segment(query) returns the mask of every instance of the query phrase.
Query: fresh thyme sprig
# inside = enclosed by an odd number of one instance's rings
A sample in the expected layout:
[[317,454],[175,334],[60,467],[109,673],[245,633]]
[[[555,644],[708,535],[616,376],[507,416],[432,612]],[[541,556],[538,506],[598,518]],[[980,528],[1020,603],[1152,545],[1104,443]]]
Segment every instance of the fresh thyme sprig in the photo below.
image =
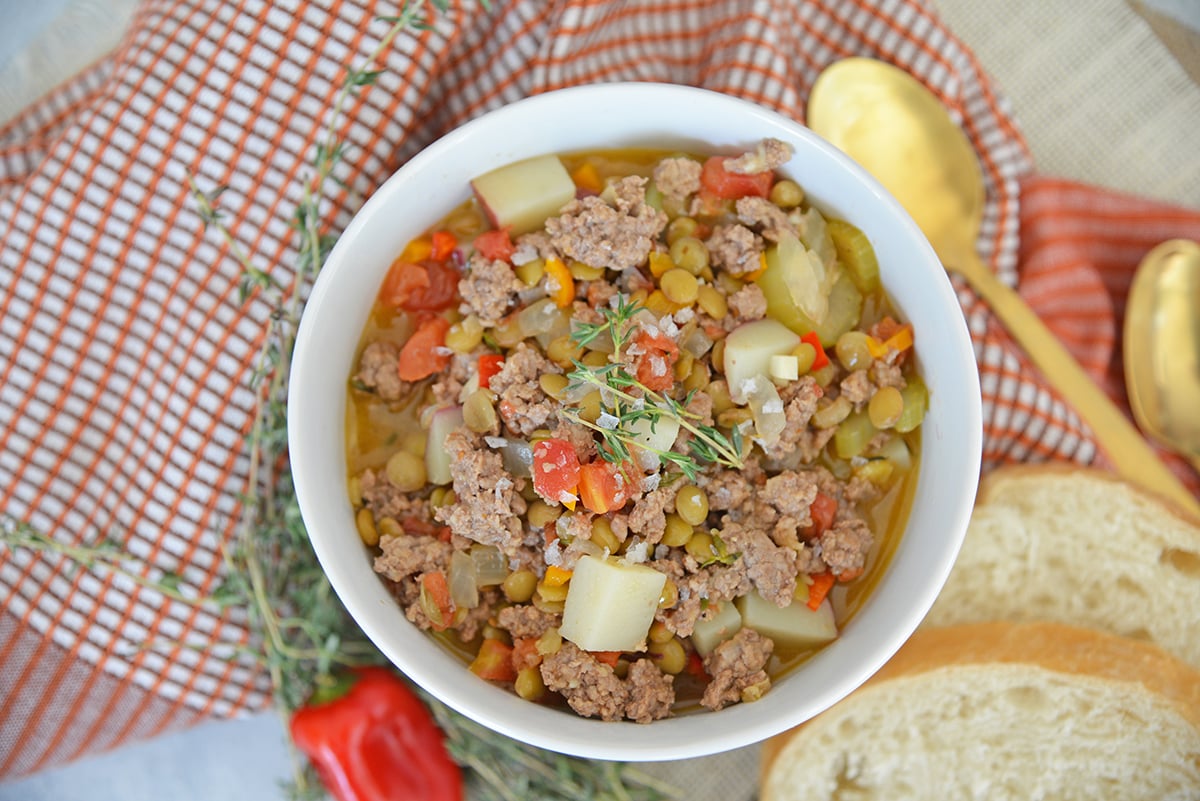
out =
[[[602,425],[584,418],[579,409],[568,408],[563,412],[567,418],[596,432],[601,438],[599,452],[606,461],[617,463],[628,461],[635,450],[647,451],[657,456],[661,463],[673,466],[694,482],[704,464],[718,464],[737,469],[743,468],[741,431],[735,426],[728,437],[715,426],[698,423],[701,417],[686,408],[694,394],[689,392],[682,402],[672,396],[652,390],[630,373],[622,360],[622,351],[629,343],[634,327],[634,319],[642,307],[621,293],[613,306],[601,308],[602,322],[577,324],[572,333],[573,340],[581,347],[594,343],[603,335],[608,336],[614,351],[608,363],[600,366],[591,366],[575,359],[575,368],[569,375],[568,393],[590,386],[599,390],[612,424]],[[653,448],[640,441],[632,427],[645,420],[653,431],[661,419],[671,419],[690,434],[687,454]]]
[[[207,596],[186,589],[185,578],[169,571],[156,572],[132,560],[119,542],[104,539],[95,545],[71,545],[37,532],[28,524],[0,514],[0,545],[61,553],[82,567],[115,571],[167,598],[223,611],[234,606],[245,611],[251,635],[249,644],[219,643],[212,647],[228,648],[268,671],[275,707],[286,723],[291,713],[305,703],[316,687],[333,683],[340,668],[385,661],[340,604],[314,555],[300,514],[287,459],[287,381],[299,315],[307,289],[337,238],[324,227],[320,206],[326,185],[345,156],[345,145],[339,139],[340,122],[349,98],[376,83],[383,71],[373,67],[402,30],[429,28],[425,7],[445,13],[449,0],[408,0],[398,16],[380,18],[391,26],[363,65],[349,70],[315,149],[312,174],[305,180],[292,225],[299,238],[296,262],[287,281],[257,266],[232,233],[218,204],[225,187],[205,191],[192,179],[188,181],[204,227],[215,230],[243,271],[239,286],[242,302],[258,296],[271,306],[268,328],[249,383],[255,392],[254,416],[245,442],[250,461],[241,513],[224,548],[225,575]],[[481,801],[513,801],[526,798],[609,801],[647,801],[679,797],[679,792],[624,764],[577,759],[527,746],[485,730],[416,688],[438,719],[453,757],[465,768],[472,797]],[[325,794],[312,769],[293,752],[295,769],[290,794],[295,798],[321,799]],[[174,642],[171,647],[196,647]]]

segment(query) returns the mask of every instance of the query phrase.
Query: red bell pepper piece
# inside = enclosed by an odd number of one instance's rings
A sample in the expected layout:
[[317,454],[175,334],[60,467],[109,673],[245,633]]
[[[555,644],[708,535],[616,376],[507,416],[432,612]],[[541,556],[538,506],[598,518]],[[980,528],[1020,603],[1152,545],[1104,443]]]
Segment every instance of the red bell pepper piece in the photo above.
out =
[[406,801],[413,798],[434,801],[460,801],[463,797],[461,769],[450,759],[442,735],[428,710],[400,677],[384,667],[367,667],[354,672],[349,689],[329,700],[317,698],[291,715],[290,736],[299,750],[312,762],[325,788],[338,801]]
[[815,356],[812,364],[809,369],[813,371],[819,370],[830,363],[828,356],[822,345],[816,332],[809,332],[801,337],[801,341],[809,344],[815,349]]
[[503,365],[504,361],[504,356],[500,354],[491,353],[480,355],[478,362],[478,370],[479,386],[482,388],[489,388],[490,380],[493,376],[499,372]]

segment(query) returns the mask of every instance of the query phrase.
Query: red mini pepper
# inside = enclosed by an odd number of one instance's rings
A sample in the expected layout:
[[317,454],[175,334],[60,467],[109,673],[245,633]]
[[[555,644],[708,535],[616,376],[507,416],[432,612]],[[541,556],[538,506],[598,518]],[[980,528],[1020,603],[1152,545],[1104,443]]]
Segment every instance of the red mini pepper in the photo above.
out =
[[311,702],[291,715],[290,730],[292,740],[313,764],[327,791],[339,801],[460,801],[463,797],[461,772],[446,750],[443,735],[428,710],[398,675],[383,667],[367,667],[354,672],[349,689],[331,700]]

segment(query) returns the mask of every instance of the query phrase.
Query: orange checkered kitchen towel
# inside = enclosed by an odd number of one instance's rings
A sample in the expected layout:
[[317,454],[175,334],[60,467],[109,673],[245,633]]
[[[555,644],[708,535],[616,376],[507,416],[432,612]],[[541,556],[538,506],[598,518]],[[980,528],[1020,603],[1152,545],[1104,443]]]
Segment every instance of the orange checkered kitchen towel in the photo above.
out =
[[[347,66],[359,66],[388,27],[373,18],[399,12],[385,0],[145,0],[116,53],[26,112],[0,133],[0,483],[4,512],[68,543],[117,530],[151,570],[173,570],[200,594],[213,586],[222,568],[218,554],[248,472],[242,442],[254,405],[248,383],[270,308],[263,302],[238,303],[241,268],[222,242],[205,234],[187,185],[191,175],[204,187],[228,185],[221,202],[238,245],[285,283],[294,255],[289,225],[315,141]],[[846,55],[869,55],[895,62],[930,85],[960,120],[980,154],[988,182],[987,216],[978,249],[1010,282],[1023,272],[1023,291],[1098,378],[1117,376],[1116,334],[1132,267],[1149,247],[1172,236],[1200,237],[1200,216],[1031,176],[1030,158],[1011,113],[970,51],[919,0],[551,0],[493,0],[489,11],[464,0],[427,30],[405,34],[388,50],[379,82],[349,106],[343,135],[349,146],[328,208],[339,231],[361,201],[407,158],[455,125],[521,97],[573,84],[622,80],[681,82],[739,95],[802,120],[808,91],[821,68]],[[0,563],[0,775],[31,771],[136,738],[264,705],[264,677],[205,648],[246,638],[243,620],[175,603],[116,575],[79,570],[54,555],[2,551]],[[969,291],[958,288],[976,342],[986,399],[986,462],[1057,459],[1089,463],[1098,457],[1093,440]],[[138,644],[164,640],[197,646],[165,652]]]

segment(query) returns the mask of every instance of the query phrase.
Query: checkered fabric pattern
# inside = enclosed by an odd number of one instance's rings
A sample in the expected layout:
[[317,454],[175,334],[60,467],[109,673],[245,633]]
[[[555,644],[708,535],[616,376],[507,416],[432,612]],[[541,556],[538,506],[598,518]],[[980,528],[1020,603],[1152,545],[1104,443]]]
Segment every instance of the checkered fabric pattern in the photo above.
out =
[[[68,544],[118,533],[151,577],[172,570],[198,595],[213,587],[223,569],[220,555],[249,469],[241,444],[254,410],[249,380],[270,311],[262,301],[238,302],[240,266],[225,243],[205,232],[188,185],[230,187],[220,200],[239,248],[285,284],[295,255],[289,221],[346,67],[360,65],[389,27],[375,17],[398,14],[396,3],[378,0],[146,0],[113,55],[27,110],[0,133],[0,510]],[[809,89],[822,68],[845,56],[866,54],[898,64],[931,87],[963,126],[981,158],[989,197],[978,250],[1032,304],[1087,368],[1121,401],[1120,356],[1115,344],[1132,269],[1151,246],[1174,236],[1200,237],[1200,214],[1036,176],[1014,116],[970,51],[919,0],[512,0],[484,9],[463,0],[426,30],[405,33],[387,50],[379,83],[350,104],[340,130],[348,150],[325,208],[339,231],[367,195],[404,161],[454,126],[525,96],[576,84],[624,80],[691,84],[743,97],[802,121]],[[5,550],[0,559],[0,776],[29,772],[202,719],[261,708],[269,688],[264,677],[229,655],[247,636],[244,619],[169,600],[116,574],[77,569],[63,556]],[[1103,462],[1092,437],[970,290],[957,285],[978,355],[985,401],[985,469],[1009,461]],[[1197,491],[1200,480],[1180,459],[1170,464]]]

